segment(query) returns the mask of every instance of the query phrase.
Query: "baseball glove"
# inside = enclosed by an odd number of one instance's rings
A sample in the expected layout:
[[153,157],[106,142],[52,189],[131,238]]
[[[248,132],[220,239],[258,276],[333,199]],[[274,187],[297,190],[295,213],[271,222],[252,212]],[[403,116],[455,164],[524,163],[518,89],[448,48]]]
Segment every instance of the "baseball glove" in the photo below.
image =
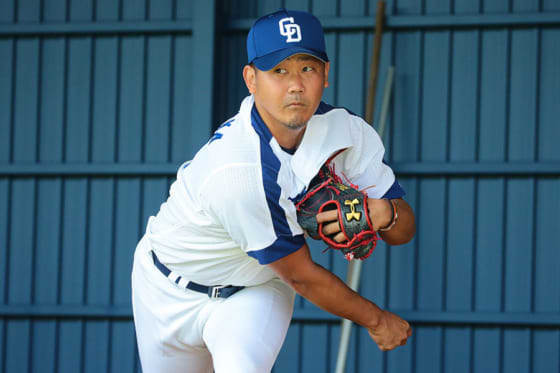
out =
[[[325,164],[310,184],[309,190],[296,205],[298,222],[311,238],[324,241],[333,249],[341,250],[347,260],[351,260],[355,258],[363,260],[370,256],[376,245],[378,237],[371,222],[367,206],[367,194],[359,191],[355,185],[347,185],[334,173],[334,169]],[[334,241],[334,235],[329,236],[323,233],[323,223],[319,224],[315,218],[318,213],[335,208],[338,212],[338,219],[341,230],[346,239],[341,243]]]

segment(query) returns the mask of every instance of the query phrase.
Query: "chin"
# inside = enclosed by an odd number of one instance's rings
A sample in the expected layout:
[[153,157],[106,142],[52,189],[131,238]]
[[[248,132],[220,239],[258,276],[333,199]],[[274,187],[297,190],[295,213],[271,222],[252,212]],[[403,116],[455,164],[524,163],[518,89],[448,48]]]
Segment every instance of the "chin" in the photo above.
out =
[[293,121],[289,121],[291,122],[284,123],[284,126],[290,129],[295,130],[299,130],[303,128],[307,123],[308,122]]

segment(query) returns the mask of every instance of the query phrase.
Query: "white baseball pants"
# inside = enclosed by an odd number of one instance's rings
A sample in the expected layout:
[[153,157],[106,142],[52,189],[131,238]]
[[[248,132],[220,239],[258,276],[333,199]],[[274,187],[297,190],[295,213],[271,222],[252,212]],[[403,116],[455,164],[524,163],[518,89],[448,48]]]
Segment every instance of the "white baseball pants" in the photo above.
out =
[[136,248],[132,277],[132,298],[135,327],[141,364],[144,373],[162,372],[217,373],[257,373],[270,372],[282,345],[292,316],[295,293],[289,286],[280,280],[275,279],[258,286],[248,287],[227,298],[210,299],[207,295],[189,290],[182,290],[174,284],[154,266],[147,240],[143,239]]

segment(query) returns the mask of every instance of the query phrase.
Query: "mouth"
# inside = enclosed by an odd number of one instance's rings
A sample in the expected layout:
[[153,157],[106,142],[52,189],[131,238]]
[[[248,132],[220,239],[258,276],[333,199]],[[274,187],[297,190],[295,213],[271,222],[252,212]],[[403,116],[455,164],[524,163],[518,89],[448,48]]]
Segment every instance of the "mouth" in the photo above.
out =
[[286,105],[286,107],[291,108],[302,108],[306,106],[303,102],[293,102]]

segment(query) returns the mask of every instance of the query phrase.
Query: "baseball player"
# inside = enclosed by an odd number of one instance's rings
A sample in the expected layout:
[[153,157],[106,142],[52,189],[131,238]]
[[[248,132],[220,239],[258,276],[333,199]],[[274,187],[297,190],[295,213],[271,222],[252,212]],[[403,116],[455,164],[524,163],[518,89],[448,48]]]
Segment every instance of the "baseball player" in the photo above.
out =
[[[328,158],[338,176],[367,192],[367,205],[374,228],[391,245],[407,243],[415,233],[414,216],[391,169],[383,162],[384,148],[378,135],[364,120],[342,108],[335,108],[321,101],[323,90],[328,87],[329,67],[322,27],[314,16],[305,12],[281,10],[257,20],[249,31],[247,41],[248,63],[243,70],[243,77],[250,94],[242,102],[236,115],[222,124],[191,161],[182,164],[170,189],[170,195],[157,214],[149,219],[144,236],[137,245],[132,273],[133,309],[140,358],[144,372],[269,372],[279,352],[291,320],[296,292],[323,309],[365,327],[380,349],[389,350],[405,343],[412,332],[409,324],[396,315],[380,308],[350,289],[338,277],[312,261],[302,228],[297,221],[295,205]],[[332,236],[339,242],[344,240],[336,212],[328,211],[317,214],[317,221],[323,224],[323,232]]]

